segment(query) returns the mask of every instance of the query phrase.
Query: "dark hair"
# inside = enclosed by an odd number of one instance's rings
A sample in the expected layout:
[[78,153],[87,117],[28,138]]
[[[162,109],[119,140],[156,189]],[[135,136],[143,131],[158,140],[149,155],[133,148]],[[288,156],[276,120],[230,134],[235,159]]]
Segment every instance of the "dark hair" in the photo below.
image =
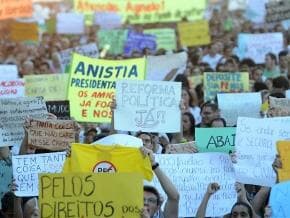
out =
[[268,86],[263,82],[255,82],[253,86],[254,91],[257,92],[264,90],[268,90]]
[[288,78],[287,80],[284,76],[280,76],[273,79],[273,87],[276,88],[280,88],[284,90],[290,89],[289,88],[289,83]]
[[285,95],[283,93],[279,92],[274,92],[272,93],[268,96],[279,98],[285,98]]
[[243,59],[240,63],[240,67],[244,65],[247,65],[249,67],[255,67],[255,63],[252,59],[248,58]]
[[213,101],[208,101],[204,103],[201,105],[201,112],[204,108],[205,107],[209,107],[214,111],[218,111],[219,109],[217,104]]
[[252,209],[247,203],[243,202],[236,202],[233,206],[231,210],[231,213],[230,213],[232,216],[233,209],[237,206],[243,206],[247,208],[248,212],[250,218],[253,218],[253,213]]
[[188,91],[190,90],[186,88],[182,88],[182,92],[183,90],[186,91],[189,97],[189,105],[190,107],[194,107],[194,102],[193,104],[194,100],[194,99],[190,91]]
[[159,193],[155,187],[146,185],[143,187],[143,189],[145,192],[149,192],[153,194],[157,197],[157,205],[159,206],[161,203],[161,199]]
[[216,121],[221,121],[223,124],[225,128],[226,126],[226,120],[223,118],[217,118],[213,119],[210,123],[210,127],[212,127],[213,122]]
[[182,88],[184,88],[189,89],[190,87],[189,82],[187,78],[184,74],[178,74],[174,80],[176,82],[181,82],[182,84]]
[[277,64],[277,58],[275,54],[270,52],[265,55],[268,56],[273,60],[274,60],[275,64]]
[[184,112],[183,115],[188,116],[191,124],[190,130],[192,134],[193,132],[193,136],[195,136],[195,120],[193,115],[189,112]]
[[289,55],[288,54],[288,51],[284,50],[284,51],[279,52],[278,56],[279,58],[285,56]]

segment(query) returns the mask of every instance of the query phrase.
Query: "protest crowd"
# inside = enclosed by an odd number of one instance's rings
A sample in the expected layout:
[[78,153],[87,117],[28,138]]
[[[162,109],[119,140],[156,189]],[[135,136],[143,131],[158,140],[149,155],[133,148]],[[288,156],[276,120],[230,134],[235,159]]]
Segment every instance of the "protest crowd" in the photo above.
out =
[[124,218],[187,218],[191,217],[268,218],[290,218],[290,24],[290,3],[286,0],[148,0],[7,0],[0,3],[0,218],[64,218],[68,217],[83,218],[103,217]]

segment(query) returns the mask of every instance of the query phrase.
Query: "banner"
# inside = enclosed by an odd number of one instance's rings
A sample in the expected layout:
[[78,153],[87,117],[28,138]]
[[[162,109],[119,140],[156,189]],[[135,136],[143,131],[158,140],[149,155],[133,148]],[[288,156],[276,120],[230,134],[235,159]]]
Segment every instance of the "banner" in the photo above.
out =
[[13,80],[18,79],[18,70],[17,65],[0,64],[0,78],[1,82],[3,80]]
[[287,182],[279,183],[273,186],[271,190],[270,196],[269,205],[271,208],[271,217],[274,218],[286,218],[289,216],[290,212],[289,202],[290,196],[290,181]]
[[175,132],[180,132],[181,114],[179,106],[181,99],[181,83],[174,82],[142,81],[123,81],[117,81],[116,94],[117,109],[114,112],[114,128],[117,130],[129,131],[160,132],[166,132],[170,133]]
[[23,79],[18,79],[14,80],[10,80],[2,81],[0,79],[0,98],[9,98],[24,97],[25,90],[24,83]]
[[37,97],[33,98],[29,97],[25,97],[23,98],[18,98],[0,99],[0,147],[5,146],[14,146],[19,147],[23,139],[24,135],[24,131],[23,126],[25,119],[29,116],[38,119],[45,118],[47,115],[47,111],[43,97]]
[[[208,203],[206,213],[206,217],[215,217],[222,216],[230,212],[232,206],[236,201],[236,193],[234,188],[235,178],[233,166],[228,154],[216,153],[198,153],[193,155],[191,154],[159,154],[155,156],[156,161],[159,163],[162,170],[170,179],[174,184],[178,191],[180,196],[179,205],[179,217],[191,217],[195,215],[207,189],[208,183],[217,182],[220,186],[220,190],[211,197]],[[158,180],[155,175],[152,183],[150,184],[157,188],[162,197],[165,198],[166,196]]]
[[68,93],[68,97],[70,101],[71,115],[73,117],[78,121],[91,122],[110,122],[111,118],[111,114],[110,107],[112,99],[115,96],[116,80],[128,79],[137,80],[143,80],[145,76],[145,69],[146,61],[144,58],[123,60],[108,60],[94,59],[75,54],[73,56],[71,67]]
[[235,165],[236,181],[246,184],[251,184],[263,186],[271,186],[275,184],[276,178],[275,174],[272,168],[272,164],[275,158],[276,152],[276,144],[277,140],[290,139],[290,117],[282,117],[262,119],[239,117],[237,125],[236,134],[235,146],[237,154],[237,162]]
[[239,72],[233,73],[228,73],[215,72],[211,73],[204,73],[203,82],[204,80],[204,100],[206,101],[215,99],[217,93],[228,93],[245,92],[249,91],[249,73],[243,73]]
[[69,120],[70,118],[70,110],[69,101],[46,101],[46,105],[47,109],[48,112],[53,114],[58,117],[57,118],[57,119],[64,120]]
[[69,75],[67,74],[43,74],[41,75],[30,75],[24,76],[25,84],[25,92],[26,96],[34,97],[37,96],[43,96],[45,100],[49,101],[50,100],[66,100],[67,98],[67,91]]
[[278,53],[283,50],[284,50],[283,43],[283,37],[282,33],[270,33],[256,34],[240,33],[238,36],[238,46],[237,55],[238,55],[240,59],[249,58],[253,59],[254,60],[256,64],[261,64],[265,62],[265,55],[270,52],[275,54],[278,58]]
[[106,45],[110,45],[110,47],[107,53],[109,54],[116,55],[122,55],[123,53],[125,42],[126,39],[128,34],[128,30],[120,29],[115,29],[113,30],[99,30],[97,33],[99,46],[101,49],[105,48]]
[[36,148],[44,149],[48,150],[57,151],[65,150],[70,147],[70,143],[75,142],[75,128],[74,121],[68,120],[41,120],[31,119],[29,124],[28,131],[28,144]]
[[207,5],[206,0],[196,0],[192,1],[184,0],[180,0],[177,5],[175,0],[153,0],[148,2],[147,0],[135,1],[125,1],[113,0],[109,1],[99,0],[74,0],[74,10],[77,12],[85,13],[87,14],[101,11],[114,12],[122,15],[122,20],[124,23],[127,22],[131,24],[138,23],[142,24],[147,23],[172,22],[181,21],[185,16],[189,21],[202,19]]
[[139,218],[143,204],[143,184],[142,177],[138,174],[120,173],[108,174],[102,173],[100,174],[42,174],[39,179],[40,183],[39,188],[39,201],[41,217],[112,217]]
[[19,42],[28,41],[38,42],[39,40],[39,33],[38,26],[37,22],[29,23],[31,22],[21,22],[13,21],[10,28],[10,39],[13,41]]
[[179,34],[180,44],[183,46],[192,46],[205,45],[210,44],[211,41],[209,29],[209,24],[207,20],[199,20],[201,21],[191,22],[186,22],[178,23],[177,26]]
[[269,96],[270,109],[272,110],[273,115],[278,116],[290,116],[290,99],[284,98],[277,98]]
[[146,47],[147,48],[152,52],[156,52],[155,51],[157,47],[156,38],[156,36],[148,34],[138,33],[140,32],[129,31],[127,37],[127,39],[124,46],[124,55],[131,56],[133,52],[138,52],[143,53],[143,51]]
[[257,92],[253,93],[227,93],[217,94],[218,104],[219,108],[221,112],[221,117],[222,117],[226,120],[227,126],[236,126],[238,117],[246,117],[259,118],[261,117],[260,112],[262,101],[261,93]]
[[167,149],[166,150],[166,154],[181,154],[196,153],[195,150],[195,145],[196,147],[195,141],[193,141],[191,142],[182,143],[176,144],[169,144]]
[[290,6],[289,2],[285,0],[283,0],[276,2],[272,2],[266,3],[266,22],[272,23],[273,22],[277,22],[289,19],[290,17]]
[[102,11],[95,13],[95,24],[100,26],[101,29],[111,29],[118,28],[122,27],[122,18],[119,13],[113,12],[107,12],[105,11],[101,12]]
[[43,173],[60,173],[62,169],[64,162],[66,158],[66,152],[56,152],[54,153],[33,154],[27,155],[22,155],[12,156],[13,176],[15,180],[15,184],[18,185],[17,191],[15,192],[16,196],[24,197],[25,196],[39,196],[38,187],[38,174]]
[[176,34],[174,29],[170,28],[158,28],[154,29],[145,29],[143,32],[146,34],[150,34],[155,36],[156,38],[157,46],[157,50],[160,49],[164,49],[168,51],[175,50],[177,47],[176,42],[177,44],[176,38]]
[[[180,71],[182,71],[186,69],[187,59],[187,53],[185,52],[180,52],[182,53],[177,53],[164,55],[156,56],[148,56],[147,59],[147,65],[146,80],[152,80],[161,81],[165,78],[167,74],[169,74],[172,70],[177,69]],[[177,71],[176,74],[178,73]]]
[[89,43],[91,44],[82,45],[72,48],[67,49],[59,52],[60,59],[60,63],[62,68],[62,72],[66,72],[66,69],[69,64],[70,64],[73,52],[89,57],[97,58],[99,55],[99,53],[97,45],[94,43]]
[[85,25],[84,16],[83,14],[71,13],[73,12],[69,13],[57,13],[57,17],[56,30],[58,34],[84,34],[85,30]]
[[8,1],[4,0],[6,1],[1,1],[0,14],[0,20],[5,19],[11,18],[26,17],[32,17],[33,12],[32,1],[33,0],[20,0],[22,1],[16,0],[10,0]]
[[289,160],[290,154],[290,141],[278,141],[276,145],[277,147],[278,153],[279,153],[282,164],[282,168],[280,169],[278,169],[278,174],[279,182],[290,180],[290,158]]
[[235,144],[236,128],[226,127],[224,128],[195,128],[195,135],[196,145],[197,147],[199,152],[224,152],[229,154],[230,153],[234,152],[235,148]]

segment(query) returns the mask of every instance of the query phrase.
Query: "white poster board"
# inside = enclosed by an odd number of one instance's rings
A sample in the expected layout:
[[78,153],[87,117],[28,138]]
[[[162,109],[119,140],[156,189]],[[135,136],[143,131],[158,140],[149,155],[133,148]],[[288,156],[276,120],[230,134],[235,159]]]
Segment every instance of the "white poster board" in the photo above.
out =
[[38,196],[38,174],[43,173],[61,173],[66,156],[66,152],[56,152],[54,153],[32,154],[28,155],[24,155],[12,156],[13,177],[14,175],[16,185],[18,185],[17,191],[15,191],[15,195],[20,197],[29,196]]
[[179,108],[181,97],[181,83],[176,82],[150,81],[124,80],[122,81],[117,81],[116,86],[116,94],[117,108],[114,112],[114,126],[116,130],[131,131],[158,132],[180,132],[181,113]]
[[5,80],[1,80],[0,78],[0,98],[9,98],[24,97],[25,95],[25,86],[24,81],[23,79]]
[[71,13],[58,13],[57,16],[56,30],[58,34],[83,34],[85,30],[85,24],[84,15],[70,12]]
[[11,80],[18,79],[18,70],[17,65],[0,64],[0,78],[1,82],[3,80]]
[[109,12],[105,11],[101,12],[102,11],[95,13],[95,24],[100,26],[101,29],[111,29],[118,28],[122,26],[122,18],[120,14],[113,12]]
[[219,108],[221,112],[221,117],[222,117],[226,120],[227,126],[233,126],[237,124],[237,120],[239,116],[246,117],[259,118],[260,116],[260,110],[262,102],[261,96],[262,95],[258,92],[254,93],[225,93],[217,94],[218,104]]

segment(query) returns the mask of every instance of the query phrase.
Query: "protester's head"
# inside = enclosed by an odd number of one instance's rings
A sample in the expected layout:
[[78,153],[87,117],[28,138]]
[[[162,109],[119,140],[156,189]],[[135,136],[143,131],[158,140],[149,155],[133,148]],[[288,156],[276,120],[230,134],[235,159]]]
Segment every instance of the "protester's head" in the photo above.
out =
[[160,196],[158,192],[155,187],[149,186],[144,186],[144,209],[147,210],[150,216],[151,217],[155,216],[154,215],[159,209],[162,203],[161,200]]
[[174,80],[176,82],[181,82],[182,84],[182,88],[184,88],[189,89],[190,87],[189,82],[187,78],[184,74],[178,74]]
[[282,68],[287,68],[288,66],[288,61],[287,54],[288,56],[288,51],[282,51],[278,54],[279,62],[279,66]]
[[251,208],[247,203],[242,202],[238,202],[234,204],[231,210],[230,217],[233,218],[253,218],[253,212]]
[[257,82],[262,82],[263,78],[262,80],[262,76],[263,72],[261,68],[257,67],[252,71],[251,78],[251,79]]
[[216,118],[212,120],[210,124],[210,127],[226,127],[226,120],[223,118]]
[[271,53],[267,53],[265,57],[265,67],[268,69],[272,69],[276,64],[277,66],[277,59],[275,55],[276,54]]
[[32,61],[28,60],[27,60],[23,62],[21,72],[22,75],[26,75],[33,74],[34,72],[34,63]]
[[138,133],[137,133],[136,137],[137,137],[141,139],[143,143],[143,146],[153,151],[154,148],[152,140],[151,135],[152,134],[144,132],[140,132]]
[[85,134],[84,133],[85,137],[84,141],[86,144],[90,144],[94,142],[96,137],[98,133],[96,129],[97,128],[91,128],[89,129],[88,130]]
[[26,201],[23,207],[23,218],[39,218],[40,216],[40,212],[38,206],[37,198],[31,198],[27,201]]
[[185,112],[185,114],[184,112],[182,116],[183,126],[183,131],[185,132],[189,132],[193,134],[194,137],[195,133],[195,120],[193,116],[190,112]]
[[184,104],[186,108],[191,107],[195,106],[194,105],[194,99],[191,93],[187,88],[183,88],[182,91],[182,99]]
[[218,50],[218,48],[217,44],[213,43],[210,45],[209,54],[213,56],[217,54]]
[[236,72],[238,71],[238,67],[234,59],[230,58],[228,59],[227,59],[224,65],[224,70],[227,72]]
[[268,90],[268,86],[263,82],[255,82],[253,86],[253,91],[255,92],[259,92],[263,90]]
[[289,83],[288,78],[287,80],[284,76],[280,76],[273,79],[273,89],[277,89],[283,91],[285,91],[289,89]]
[[201,108],[202,125],[209,126],[212,120],[219,117],[220,115],[219,109],[217,104],[211,101],[208,101],[203,104]]
[[241,72],[248,72],[250,73],[252,68],[255,67],[255,63],[252,59],[248,58],[243,59],[240,63],[239,66]]

